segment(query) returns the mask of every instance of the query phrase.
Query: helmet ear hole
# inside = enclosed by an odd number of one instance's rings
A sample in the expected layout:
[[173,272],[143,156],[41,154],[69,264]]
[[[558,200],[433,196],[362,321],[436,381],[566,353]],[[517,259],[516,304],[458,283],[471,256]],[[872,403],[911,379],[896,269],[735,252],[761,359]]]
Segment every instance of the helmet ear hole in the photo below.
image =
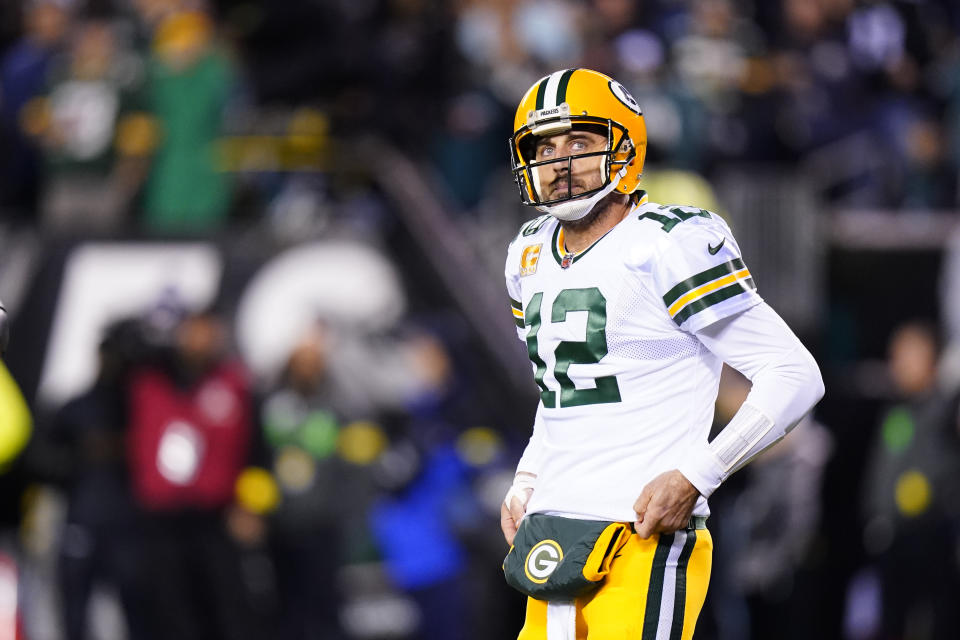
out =
[[532,135],[526,135],[518,141],[517,145],[522,158],[527,162],[532,162],[535,158],[537,137]]

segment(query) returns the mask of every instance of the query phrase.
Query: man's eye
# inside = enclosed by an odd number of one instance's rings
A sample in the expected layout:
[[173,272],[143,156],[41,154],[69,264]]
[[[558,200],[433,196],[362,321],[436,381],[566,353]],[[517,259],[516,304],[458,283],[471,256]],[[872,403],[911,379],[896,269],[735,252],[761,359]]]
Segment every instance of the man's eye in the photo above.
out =
[[542,147],[540,151],[540,152],[541,157],[544,157],[549,156],[553,154],[554,150],[552,147]]
[[575,141],[571,143],[571,149],[575,151],[581,151],[586,149],[586,143],[582,141]]

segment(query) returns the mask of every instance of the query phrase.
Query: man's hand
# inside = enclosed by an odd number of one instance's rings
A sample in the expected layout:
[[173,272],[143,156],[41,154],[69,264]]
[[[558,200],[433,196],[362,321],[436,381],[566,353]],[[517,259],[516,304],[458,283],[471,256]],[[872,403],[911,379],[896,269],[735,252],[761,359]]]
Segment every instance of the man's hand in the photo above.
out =
[[646,485],[634,505],[634,509],[637,514],[636,531],[640,537],[646,539],[656,533],[670,534],[686,526],[691,516],[694,507],[700,495],[697,489],[676,469],[659,475]]
[[514,482],[501,505],[501,527],[507,544],[512,545],[521,520],[525,514],[527,504],[533,491],[536,475],[525,472],[518,472],[515,477]]

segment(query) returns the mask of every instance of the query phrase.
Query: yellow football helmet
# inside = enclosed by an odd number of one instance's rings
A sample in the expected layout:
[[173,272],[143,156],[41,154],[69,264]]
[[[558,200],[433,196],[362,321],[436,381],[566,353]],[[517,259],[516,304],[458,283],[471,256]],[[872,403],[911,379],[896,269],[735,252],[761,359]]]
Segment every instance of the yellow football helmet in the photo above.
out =
[[[541,79],[526,92],[517,109],[513,134],[510,139],[512,170],[524,203],[548,212],[563,220],[575,220],[586,214],[600,198],[614,190],[628,195],[639,189],[647,142],[645,123],[639,106],[636,101],[620,83],[600,72],[579,68],[558,71]],[[600,167],[602,182],[601,186],[591,190],[574,194],[569,186],[565,195],[546,200],[541,192],[539,168],[550,163],[565,162],[569,172],[575,159],[591,156],[606,156]],[[537,138],[563,133],[575,128],[586,128],[607,134],[607,143],[605,151],[579,154],[539,162],[535,160]],[[574,199],[578,204],[562,205]]]

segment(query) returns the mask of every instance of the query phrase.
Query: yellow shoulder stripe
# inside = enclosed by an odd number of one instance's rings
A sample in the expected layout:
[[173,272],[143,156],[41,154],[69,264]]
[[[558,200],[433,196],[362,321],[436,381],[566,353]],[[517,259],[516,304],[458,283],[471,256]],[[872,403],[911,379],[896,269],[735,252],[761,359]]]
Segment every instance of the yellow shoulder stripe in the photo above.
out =
[[745,268],[714,281],[710,282],[690,291],[676,300],[668,309],[668,312],[672,318],[680,310],[689,303],[702,296],[734,282],[750,277],[749,269]]

